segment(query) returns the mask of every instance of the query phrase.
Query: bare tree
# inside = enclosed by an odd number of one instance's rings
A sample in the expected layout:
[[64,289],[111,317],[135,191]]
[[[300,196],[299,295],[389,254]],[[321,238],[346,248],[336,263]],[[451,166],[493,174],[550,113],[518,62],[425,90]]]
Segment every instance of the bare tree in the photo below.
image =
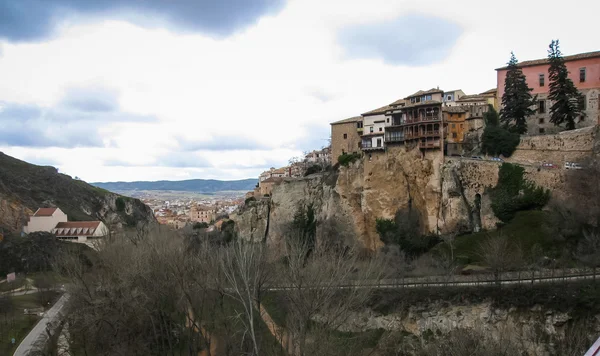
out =
[[500,285],[500,279],[502,272],[518,267],[522,260],[522,254],[520,249],[514,245],[504,236],[498,234],[496,235],[489,235],[485,240],[481,241],[478,247],[478,254],[482,262],[488,266],[492,272],[497,285]]
[[575,253],[575,257],[585,265],[588,267],[592,268],[594,276],[594,282],[595,280],[596,270],[600,265],[600,232],[596,229],[592,230],[583,230],[583,237],[578,244],[577,249]]
[[249,336],[251,338],[254,350],[254,355],[260,355],[260,352],[256,326],[260,317],[258,310],[260,310],[260,299],[262,294],[262,290],[265,286],[271,275],[265,247],[262,243],[247,243],[242,240],[238,240],[231,245],[222,249],[221,260],[223,274],[227,282],[227,294],[239,302],[243,306],[242,319]]
[[295,239],[286,244],[287,263],[280,267],[282,280],[285,285],[285,291],[282,295],[288,308],[286,324],[292,348],[291,353],[299,356],[331,354],[325,352],[328,339],[337,328],[346,321],[354,309],[365,304],[382,276],[382,262],[376,258],[361,262],[357,248],[330,247],[322,243],[313,249],[306,243]]

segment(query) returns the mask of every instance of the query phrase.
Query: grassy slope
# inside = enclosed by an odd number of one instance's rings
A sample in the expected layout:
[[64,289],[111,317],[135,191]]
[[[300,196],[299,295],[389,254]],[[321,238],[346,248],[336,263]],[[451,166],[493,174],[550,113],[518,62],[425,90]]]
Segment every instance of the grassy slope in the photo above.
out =
[[466,263],[479,262],[478,250],[479,242],[496,234],[501,234],[522,247],[524,251],[530,251],[533,245],[539,244],[545,252],[552,255],[558,252],[563,246],[550,238],[550,234],[548,228],[550,218],[547,212],[534,210],[518,212],[514,219],[500,229],[493,231],[484,231],[460,236],[456,238],[455,245],[455,254],[460,261]]
[[[104,189],[93,186],[79,180],[74,180],[70,176],[59,173],[54,167],[33,165],[6,155],[0,152],[0,198],[19,201],[24,206],[34,211],[39,207],[53,205],[57,206],[68,215],[70,220],[91,220],[98,219],[97,213],[103,206],[106,195],[113,194]],[[136,205],[143,215],[152,216],[151,210],[138,201],[140,206]],[[82,207],[89,208],[91,215],[82,211]],[[11,227],[4,226],[9,232]]]

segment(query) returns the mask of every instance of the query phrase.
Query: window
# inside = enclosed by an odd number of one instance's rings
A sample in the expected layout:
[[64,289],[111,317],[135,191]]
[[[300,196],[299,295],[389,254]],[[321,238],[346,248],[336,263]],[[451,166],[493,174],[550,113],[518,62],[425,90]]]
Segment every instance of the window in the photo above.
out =
[[377,139],[377,147],[382,147],[382,139],[378,138],[380,139]]
[[389,123],[390,121],[390,120],[388,117],[386,120],[386,123]]
[[545,119],[543,118],[539,118],[539,124],[544,124],[545,123]]
[[374,129],[372,125],[370,128],[370,133],[373,133],[374,131]]
[[451,101],[452,100],[452,96],[450,95],[448,95],[447,98],[448,101]]
[[539,128],[538,130],[540,134],[546,133],[545,132],[545,128]]
[[585,68],[580,68],[579,73],[579,81],[581,82],[585,82],[586,78],[586,68],[584,67]]
[[579,106],[581,110],[587,110],[587,103],[586,96],[585,94],[581,94],[579,97],[578,102],[579,100]]
[[538,113],[545,113],[545,100],[539,100],[538,103]]
[[456,126],[455,124],[452,124],[452,125],[453,130]]
[[358,147],[360,150],[361,146],[361,142],[358,142]]
[[344,140],[345,139],[347,139],[347,135],[345,132],[343,135]]
[[545,75],[543,74],[539,74],[539,86],[542,87],[545,85]]
[[379,127],[379,132],[382,132],[383,130],[383,128],[381,127]]
[[453,138],[457,138],[457,133],[455,132],[453,132],[452,135]]
[[363,123],[362,121],[358,121],[357,124],[357,128],[363,128]]
[[432,100],[432,95],[426,95],[425,98],[425,100]]

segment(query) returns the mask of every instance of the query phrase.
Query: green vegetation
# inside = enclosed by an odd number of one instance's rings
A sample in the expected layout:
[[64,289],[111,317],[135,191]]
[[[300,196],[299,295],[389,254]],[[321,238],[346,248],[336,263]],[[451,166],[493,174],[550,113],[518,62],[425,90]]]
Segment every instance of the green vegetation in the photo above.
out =
[[124,212],[125,210],[126,205],[124,197],[119,197],[115,199],[115,204],[118,212]]
[[307,168],[306,172],[305,172],[304,176],[306,176],[317,173],[321,172],[323,169],[320,165],[316,164],[314,164]]
[[361,158],[361,154],[359,153],[341,153],[343,154],[338,157],[338,163],[342,166],[348,167],[350,164]]
[[503,163],[499,170],[499,177],[497,186],[490,191],[490,195],[492,202],[492,208],[496,216],[505,223],[511,220],[518,211],[540,209],[548,203],[550,196],[550,191],[541,187],[537,187],[535,184],[524,179],[524,168],[520,166],[507,163]]
[[504,93],[502,99],[502,105],[503,109],[500,112],[500,119],[504,127],[511,131],[519,134],[523,134],[527,132],[527,118],[535,113],[534,107],[538,96],[534,97],[531,94],[532,89],[528,87],[525,76],[522,71],[518,66],[518,62],[513,52],[511,53],[511,57],[508,63],[508,69],[504,85]]
[[484,115],[484,119],[486,124],[482,137],[482,153],[489,155],[496,156],[502,155],[505,157],[510,157],[520,142],[520,137],[518,133],[513,133],[503,127],[499,127],[499,117],[493,106],[489,105],[488,113],[487,111]]
[[482,241],[500,233],[508,239],[514,246],[518,246],[523,250],[526,255],[536,246],[539,246],[547,256],[560,256],[565,246],[565,242],[557,241],[550,232],[553,224],[551,213],[537,210],[517,212],[512,220],[506,224],[498,231],[489,232],[485,231],[459,236],[454,241],[455,256],[461,264],[481,263],[481,257],[479,251],[479,247]]
[[204,222],[198,222],[193,225],[193,229],[204,229],[209,227],[208,223]]
[[247,205],[251,202],[257,201],[255,200],[257,199],[253,196],[246,198],[245,201],[245,205]]
[[553,40],[549,46],[548,57],[550,65],[549,70],[549,93],[548,97],[553,103],[550,109],[551,116],[550,120],[554,125],[558,126],[564,123],[567,130],[571,130],[575,129],[575,120],[583,120],[583,114],[582,99],[585,100],[575,86],[572,80],[568,77],[569,73],[561,53],[558,40]]

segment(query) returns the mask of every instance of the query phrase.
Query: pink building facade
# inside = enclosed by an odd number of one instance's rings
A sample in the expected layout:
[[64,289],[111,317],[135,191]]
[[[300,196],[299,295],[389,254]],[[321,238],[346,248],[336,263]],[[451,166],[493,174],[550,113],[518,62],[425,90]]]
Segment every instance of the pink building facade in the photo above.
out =
[[[600,51],[563,57],[569,73],[569,77],[584,96],[583,106],[586,115],[585,119],[577,124],[577,128],[596,125],[600,123],[600,112],[599,108],[600,96]],[[533,89],[532,94],[539,96],[536,105],[536,113],[528,119],[528,135],[550,134],[562,131],[565,128],[557,127],[549,122],[551,102],[547,99],[549,90],[549,76],[548,72],[549,66],[547,59],[538,59],[540,60],[525,61],[518,64],[526,78],[528,86]],[[504,85],[508,68],[504,67],[497,69],[497,81],[498,99],[500,102],[504,92]]]

